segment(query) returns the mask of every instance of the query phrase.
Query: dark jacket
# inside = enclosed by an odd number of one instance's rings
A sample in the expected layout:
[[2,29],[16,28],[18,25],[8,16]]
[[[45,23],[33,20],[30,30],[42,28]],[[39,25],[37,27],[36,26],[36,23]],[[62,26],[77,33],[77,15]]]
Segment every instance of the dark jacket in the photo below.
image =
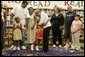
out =
[[51,18],[50,23],[51,21],[52,26],[56,26],[59,27],[63,25],[64,25],[64,16],[61,14],[60,13],[57,17],[55,14],[56,13],[54,13]]
[[71,11],[72,12],[67,12],[66,14],[65,25],[66,28],[70,28],[71,25],[73,20],[74,20],[75,12]]

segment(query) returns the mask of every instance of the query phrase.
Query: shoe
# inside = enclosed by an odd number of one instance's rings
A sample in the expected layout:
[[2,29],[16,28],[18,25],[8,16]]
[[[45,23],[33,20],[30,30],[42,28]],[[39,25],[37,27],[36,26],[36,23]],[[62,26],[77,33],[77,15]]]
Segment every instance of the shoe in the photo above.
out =
[[53,45],[53,48],[57,47],[55,46],[57,45]]
[[36,51],[39,51],[39,47],[37,45],[36,47]]
[[20,47],[17,47],[17,50],[20,50]]
[[72,53],[76,51],[74,50],[69,51]]
[[15,50],[16,50],[16,46],[12,49]]
[[69,48],[69,45],[67,44],[63,47],[65,48]]
[[59,45],[60,49],[62,46],[63,45]]
[[8,49],[13,49],[14,47],[14,45],[13,45]]
[[26,47],[24,46],[22,46],[22,49],[26,49]]
[[32,43],[31,48],[32,52],[34,49],[34,45]]
[[78,48],[74,49],[77,51],[80,51],[80,49]]

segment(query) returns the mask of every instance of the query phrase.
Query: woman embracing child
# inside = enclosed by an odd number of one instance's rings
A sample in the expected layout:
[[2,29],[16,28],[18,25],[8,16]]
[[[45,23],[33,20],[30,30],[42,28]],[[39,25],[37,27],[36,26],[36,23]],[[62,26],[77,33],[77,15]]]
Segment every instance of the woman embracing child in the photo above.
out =
[[34,22],[35,20],[34,26],[37,25],[37,29],[35,33],[35,40],[34,44],[36,51],[39,51],[39,46],[41,41],[43,37],[43,25],[38,25],[39,22],[40,10],[36,10],[34,14]]

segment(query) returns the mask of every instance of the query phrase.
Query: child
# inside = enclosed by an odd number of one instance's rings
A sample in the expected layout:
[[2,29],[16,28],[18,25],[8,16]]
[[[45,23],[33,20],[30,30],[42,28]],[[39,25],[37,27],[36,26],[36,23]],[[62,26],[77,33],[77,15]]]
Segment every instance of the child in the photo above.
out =
[[72,43],[71,48],[76,50],[80,50],[80,44],[79,40],[80,36],[80,32],[82,27],[82,22],[78,19],[80,19],[80,16],[79,15],[75,15],[74,19],[76,19],[72,22],[71,29],[72,39]]
[[15,17],[15,20],[13,24],[13,39],[15,43],[15,45],[14,49],[15,51],[17,47],[17,50],[20,50],[19,44],[20,46],[20,40],[22,40],[21,28],[20,19],[17,17]]
[[43,25],[39,26],[38,24],[38,28],[36,32],[36,50],[39,51],[39,47],[38,47],[40,44],[41,39],[42,41],[43,35]]

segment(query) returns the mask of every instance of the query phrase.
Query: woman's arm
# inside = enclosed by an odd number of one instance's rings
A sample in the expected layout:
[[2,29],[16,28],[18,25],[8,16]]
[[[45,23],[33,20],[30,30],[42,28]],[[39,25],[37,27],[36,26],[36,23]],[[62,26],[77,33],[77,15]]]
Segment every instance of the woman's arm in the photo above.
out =
[[37,17],[35,16],[33,16],[34,18],[33,17],[34,21],[33,26],[31,27],[32,31],[37,23]]
[[54,18],[54,14],[53,14],[50,20],[51,25],[52,23]]

